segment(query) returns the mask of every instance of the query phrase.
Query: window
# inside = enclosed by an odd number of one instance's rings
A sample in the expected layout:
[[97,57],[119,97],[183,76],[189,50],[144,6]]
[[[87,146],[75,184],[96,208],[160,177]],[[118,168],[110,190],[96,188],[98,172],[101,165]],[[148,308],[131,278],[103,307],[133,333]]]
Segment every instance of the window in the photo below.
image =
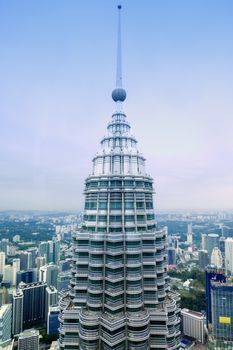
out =
[[107,216],[105,215],[99,215],[98,217],[98,221],[101,222],[106,222],[107,220]]
[[128,187],[126,186],[130,187],[134,186],[134,181],[129,180],[125,180],[124,183],[125,186]]
[[155,218],[154,215],[155,214],[148,214],[147,216],[147,220],[153,220]]
[[122,209],[122,203],[120,202],[111,202],[110,205],[110,209]]
[[142,181],[136,181],[136,187],[143,187],[144,186],[144,182]]
[[134,232],[135,230],[135,228],[133,227],[128,227],[130,228],[125,228],[125,232],[127,233],[128,232]]
[[108,230],[104,227],[99,227],[97,230],[97,232],[105,232]]
[[125,222],[134,222],[135,218],[134,215],[125,215]]
[[144,209],[144,202],[136,202],[136,208],[139,209]]
[[153,202],[146,202],[146,209],[153,209]]
[[106,210],[107,208],[107,201],[103,201],[105,202],[99,202],[99,209],[102,210]]
[[122,232],[122,227],[117,227],[119,228],[111,228],[110,227],[109,232],[119,232],[117,233]]
[[92,188],[96,188],[98,186],[98,182],[96,181],[92,181],[94,182],[90,182],[89,186]]
[[137,230],[139,232],[146,231],[145,227],[138,227]]
[[96,215],[88,215],[87,218],[88,221],[96,221]]
[[145,216],[143,215],[137,215],[137,221],[144,221],[145,220]]
[[110,215],[110,222],[121,222],[122,220],[122,216],[120,215]]
[[113,187],[121,187],[122,185],[122,181],[118,180],[113,180],[110,182],[112,188]]
[[90,210],[96,210],[97,208],[97,202],[95,201],[87,201],[85,204],[85,209]]
[[99,181],[99,187],[104,188],[108,187],[108,181]]
[[132,201],[125,201],[125,209],[134,209],[134,202]]

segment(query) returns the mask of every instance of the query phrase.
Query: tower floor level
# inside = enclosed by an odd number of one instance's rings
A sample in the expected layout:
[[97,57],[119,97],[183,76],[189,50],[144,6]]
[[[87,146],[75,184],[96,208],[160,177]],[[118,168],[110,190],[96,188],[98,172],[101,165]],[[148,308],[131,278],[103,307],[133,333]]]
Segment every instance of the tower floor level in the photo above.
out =
[[[83,225],[73,236],[73,258],[69,291],[63,295],[60,301],[60,310],[59,346],[60,350],[166,350],[174,350],[180,348],[180,319],[179,296],[171,291],[168,282],[167,270],[166,237],[166,229],[160,229],[156,227],[153,203],[153,180],[145,172],[145,159],[137,148],[137,141],[131,133],[131,128],[124,113],[121,105],[124,99],[115,94],[113,99],[116,103],[117,109],[107,127],[107,136],[102,138],[100,150],[94,157],[91,175],[86,179],[85,188],[85,208]],[[121,65],[118,61],[117,80],[116,89],[122,84],[121,73]],[[118,37],[118,60],[121,64],[120,53],[120,41]],[[118,35],[120,37],[120,19]]]

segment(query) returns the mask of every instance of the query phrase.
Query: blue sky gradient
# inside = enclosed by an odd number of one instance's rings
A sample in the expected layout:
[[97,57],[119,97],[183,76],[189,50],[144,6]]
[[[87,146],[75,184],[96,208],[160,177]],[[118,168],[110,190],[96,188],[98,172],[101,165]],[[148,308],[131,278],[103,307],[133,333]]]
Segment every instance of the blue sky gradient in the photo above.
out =
[[[99,148],[99,141],[106,131],[106,126],[116,108],[110,96],[115,83],[117,16],[117,1],[69,0],[25,0],[17,1],[1,0],[0,5],[0,43],[1,49],[0,78],[0,209],[15,209],[82,210],[84,181],[91,170],[91,159]],[[233,53],[233,0],[228,0],[123,0],[122,4],[123,54],[123,83],[128,93],[124,109],[132,126],[132,130],[139,142],[139,148],[147,159],[147,171],[155,179],[156,209],[166,209],[233,208]]]

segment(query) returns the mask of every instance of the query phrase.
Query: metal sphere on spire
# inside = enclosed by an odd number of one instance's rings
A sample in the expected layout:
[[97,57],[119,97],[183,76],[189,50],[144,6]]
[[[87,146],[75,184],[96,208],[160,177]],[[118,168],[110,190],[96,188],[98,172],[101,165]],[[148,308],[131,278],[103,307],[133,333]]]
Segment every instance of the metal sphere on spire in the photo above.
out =
[[113,90],[112,93],[112,99],[116,102],[121,101],[119,102],[123,102],[126,98],[126,91],[122,88],[117,88]]

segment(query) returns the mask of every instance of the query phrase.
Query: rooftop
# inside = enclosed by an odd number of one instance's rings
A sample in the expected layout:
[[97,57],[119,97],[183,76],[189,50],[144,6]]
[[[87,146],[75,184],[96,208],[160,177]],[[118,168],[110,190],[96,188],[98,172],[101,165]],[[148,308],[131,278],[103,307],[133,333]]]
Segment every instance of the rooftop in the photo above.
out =
[[2,317],[8,308],[11,307],[11,304],[5,304],[1,306],[0,309],[0,317]]
[[181,309],[181,313],[185,313],[190,315],[193,316],[201,318],[205,317],[204,316],[201,312],[194,311],[186,308],[182,308],[184,309]]
[[22,338],[34,336],[39,336],[39,330],[33,329],[26,329],[28,330],[24,330],[21,334],[20,332],[19,339]]

